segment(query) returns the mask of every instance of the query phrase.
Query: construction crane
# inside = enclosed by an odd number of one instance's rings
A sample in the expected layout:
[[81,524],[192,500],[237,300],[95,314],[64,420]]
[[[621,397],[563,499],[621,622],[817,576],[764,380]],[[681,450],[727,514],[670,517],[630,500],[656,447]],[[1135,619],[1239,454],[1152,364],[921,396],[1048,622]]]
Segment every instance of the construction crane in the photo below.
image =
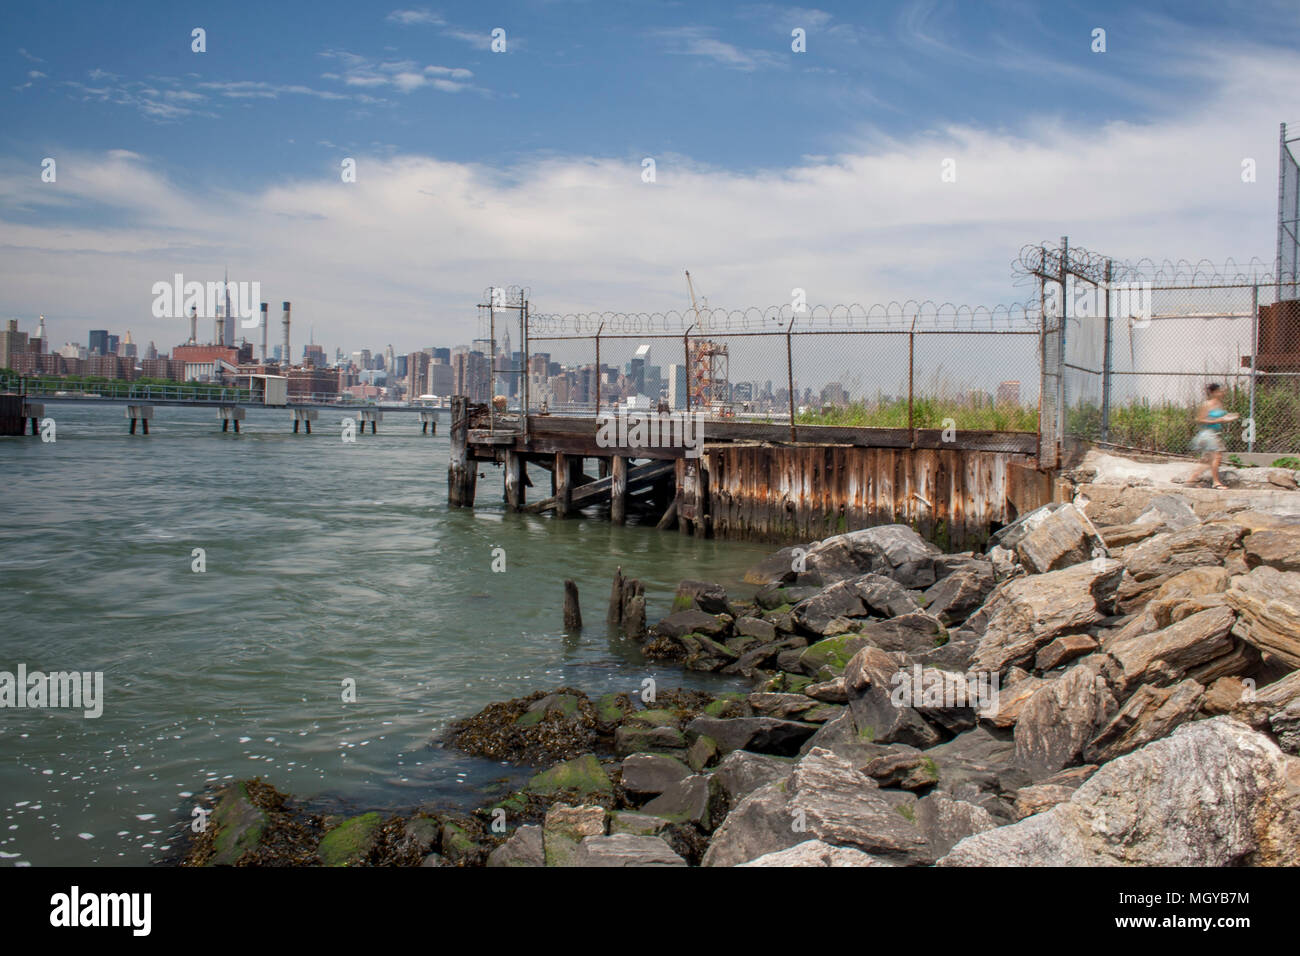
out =
[[[730,417],[735,413],[727,400],[729,396],[729,356],[727,346],[710,340],[695,339],[689,345],[688,379],[691,407],[702,410],[708,410],[721,417]],[[685,270],[692,311],[698,322],[699,310],[689,270]]]

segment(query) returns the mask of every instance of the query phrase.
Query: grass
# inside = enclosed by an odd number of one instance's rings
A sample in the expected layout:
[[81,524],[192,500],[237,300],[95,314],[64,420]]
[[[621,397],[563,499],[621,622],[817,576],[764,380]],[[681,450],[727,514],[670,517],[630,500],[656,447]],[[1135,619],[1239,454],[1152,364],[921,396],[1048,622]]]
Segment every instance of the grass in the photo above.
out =
[[[937,429],[952,427],[962,430],[1037,432],[1038,408],[1009,404],[972,404],[937,398],[919,397],[914,401],[914,424],[916,428]],[[873,403],[857,402],[796,415],[797,424],[881,428],[909,428],[908,404],[905,398],[883,398]]]

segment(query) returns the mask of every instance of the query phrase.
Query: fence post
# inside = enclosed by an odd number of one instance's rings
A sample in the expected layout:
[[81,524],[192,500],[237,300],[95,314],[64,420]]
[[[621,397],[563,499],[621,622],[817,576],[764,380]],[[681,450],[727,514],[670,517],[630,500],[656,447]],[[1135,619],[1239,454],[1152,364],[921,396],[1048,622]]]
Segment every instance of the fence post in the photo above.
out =
[[917,316],[914,315],[913,322],[909,331],[908,395],[908,421],[910,448],[916,450],[914,415],[914,329]]
[[526,445],[528,439],[529,413],[529,367],[530,349],[528,335],[528,302],[521,292],[522,304],[520,316],[523,357],[521,414],[522,434]]
[[1058,467],[1064,446],[1064,437],[1066,425],[1066,405],[1067,397],[1065,385],[1066,373],[1066,352],[1068,317],[1068,302],[1067,281],[1069,273],[1068,254],[1068,236],[1063,236],[1061,242],[1060,267],[1061,307],[1059,341],[1057,396],[1055,440],[1056,450],[1054,457]]
[[686,386],[685,405],[685,409],[688,413],[691,408],[691,372],[689,342],[689,336],[690,332],[695,326],[694,322],[686,331],[683,338]]
[[600,418],[601,402],[601,376],[600,343],[601,333],[603,329],[604,322],[603,321],[596,332],[595,341],[595,369],[596,417]]
[[797,441],[794,390],[792,362],[792,330],[795,319],[793,314],[786,333],[788,396],[791,442]]
[[[1255,417],[1256,380],[1258,353],[1259,301],[1258,285],[1253,285],[1252,290],[1252,343],[1249,400],[1249,418],[1251,439],[1248,443],[1248,452],[1253,454],[1257,429]],[[1276,311],[1278,306],[1274,305]]]
[[1105,268],[1104,349],[1102,384],[1102,408],[1101,441],[1109,442],[1109,429],[1112,379],[1112,323],[1111,300],[1112,260],[1107,258]]

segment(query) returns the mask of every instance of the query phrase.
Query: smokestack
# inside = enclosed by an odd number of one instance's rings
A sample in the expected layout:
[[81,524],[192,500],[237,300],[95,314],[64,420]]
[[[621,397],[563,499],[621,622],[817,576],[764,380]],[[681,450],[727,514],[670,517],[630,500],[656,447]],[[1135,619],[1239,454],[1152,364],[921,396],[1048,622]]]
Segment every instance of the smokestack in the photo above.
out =
[[192,305],[190,320],[191,330],[188,344],[193,345],[197,344],[197,332],[196,328],[197,318],[197,307]]
[[282,320],[283,328],[283,349],[282,360],[287,368],[291,363],[290,340],[290,302],[286,301],[283,304],[283,316]]
[[260,320],[262,328],[261,359],[262,364],[265,365],[267,358],[267,338],[268,334],[267,330],[268,322],[268,303],[262,302],[260,305]]

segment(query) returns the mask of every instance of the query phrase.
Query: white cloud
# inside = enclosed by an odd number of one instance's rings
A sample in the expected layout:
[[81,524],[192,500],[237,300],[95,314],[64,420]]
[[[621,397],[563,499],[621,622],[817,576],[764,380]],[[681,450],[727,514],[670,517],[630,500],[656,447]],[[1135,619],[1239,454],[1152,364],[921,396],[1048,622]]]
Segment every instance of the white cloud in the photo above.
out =
[[387,16],[387,20],[405,25],[442,25],[446,22],[440,15],[427,9],[394,10]]
[[[687,267],[714,306],[779,305],[801,286],[812,303],[875,302],[912,298],[986,305],[1025,297],[1026,289],[1013,287],[1009,265],[1021,246],[1070,234],[1072,242],[1121,258],[1272,258],[1277,121],[1292,106],[1300,62],[1248,51],[1196,53],[1216,88],[1156,122],[1083,125],[1049,114],[1014,131],[954,125],[903,139],[865,144],[828,159],[810,157],[790,168],[741,173],[658,155],[658,183],[641,182],[640,156],[553,158],[503,169],[379,151],[357,152],[358,182],[342,184],[331,156],[316,172],[252,192],[199,192],[138,156],[59,153],[59,183],[41,184],[24,157],[0,165],[0,274],[11,314],[86,315],[80,326],[127,327],[170,347],[183,331],[147,318],[150,283],[179,271],[205,278],[229,262],[232,276],[260,280],[268,301],[289,300],[321,341],[350,348],[391,341],[400,350],[469,340],[476,332],[474,305],[486,285],[528,284],[538,311],[680,309],[686,297],[680,273]],[[1241,159],[1257,160],[1258,182],[1241,183]],[[941,182],[940,163],[955,158],[957,182]],[[437,82],[454,78],[411,70]]]
[[770,51],[754,49],[746,50],[719,39],[714,35],[715,31],[709,28],[691,26],[652,30],[651,35],[668,41],[669,53],[694,56],[712,60],[730,68],[748,72],[767,66],[781,65],[782,61]]

